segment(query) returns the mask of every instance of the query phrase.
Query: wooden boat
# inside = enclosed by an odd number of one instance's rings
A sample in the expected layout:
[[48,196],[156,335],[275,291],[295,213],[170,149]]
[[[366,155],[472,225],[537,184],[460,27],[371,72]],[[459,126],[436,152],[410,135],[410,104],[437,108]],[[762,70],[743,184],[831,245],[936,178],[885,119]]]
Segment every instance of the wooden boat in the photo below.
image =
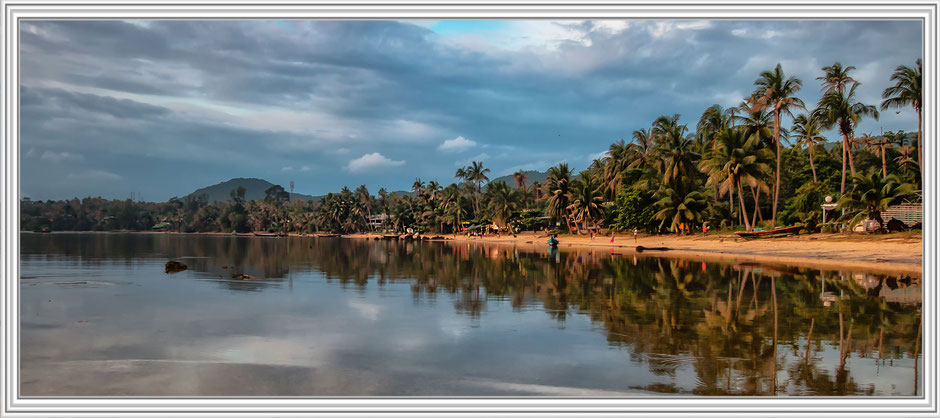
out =
[[792,235],[798,235],[799,232],[804,226],[792,226],[790,227],[778,228],[766,231],[735,232],[736,235],[745,239],[766,238],[780,237]]
[[317,237],[329,238],[336,237],[340,237],[340,234],[318,234]]
[[260,237],[282,237],[286,236],[285,234],[281,233],[255,233],[252,235]]
[[39,232],[42,233],[51,233],[51,229],[48,227],[42,227]]

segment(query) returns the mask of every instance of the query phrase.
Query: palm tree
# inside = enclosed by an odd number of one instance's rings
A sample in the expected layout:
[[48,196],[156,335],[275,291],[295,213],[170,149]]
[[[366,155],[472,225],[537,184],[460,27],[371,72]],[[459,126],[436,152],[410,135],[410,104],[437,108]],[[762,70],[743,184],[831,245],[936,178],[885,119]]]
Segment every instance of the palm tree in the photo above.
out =
[[490,169],[484,168],[482,162],[472,161],[471,165],[466,167],[465,169],[458,169],[457,173],[458,177],[462,170],[464,173],[464,178],[469,182],[475,184],[474,204],[475,216],[479,215],[480,208],[478,195],[480,195],[482,182],[490,180],[486,174],[490,172]]
[[655,145],[654,135],[651,128],[647,130],[635,130],[632,135],[634,141],[628,145],[628,150],[627,159],[631,161],[626,168],[631,168],[646,167],[652,156]]
[[461,223],[461,219],[465,212],[461,203],[462,195],[459,187],[455,184],[451,184],[443,189],[441,195],[441,205],[443,209],[445,217],[451,219],[453,222],[453,228],[455,235],[458,230]]
[[791,108],[806,109],[801,99],[795,97],[795,93],[801,89],[802,83],[800,79],[792,76],[786,77],[779,63],[774,70],[763,72],[755,82],[757,88],[754,93],[757,98],[757,102],[773,110],[774,120],[774,139],[776,146],[776,164],[774,190],[774,197],[772,207],[772,223],[776,224],[776,218],[780,189],[781,164],[780,121],[781,114],[786,114],[792,117]]
[[853,155],[850,148],[850,140],[853,136],[855,128],[863,117],[872,117],[877,120],[878,113],[875,107],[858,102],[854,97],[856,89],[861,84],[855,81],[846,93],[835,90],[831,90],[824,94],[820,100],[817,107],[813,112],[819,120],[823,129],[830,129],[836,125],[843,137],[843,159],[842,178],[840,194],[845,192],[846,173],[845,168],[847,156],[852,175],[856,175]]
[[796,139],[796,146],[805,146],[809,151],[809,155],[810,165],[813,176],[813,182],[818,182],[814,161],[814,150],[816,146],[826,142],[826,138],[822,134],[822,130],[817,115],[810,114],[809,116],[802,114],[794,118],[794,123],[791,132],[791,138]]
[[766,183],[759,179],[769,170],[769,166],[762,160],[769,159],[769,150],[759,147],[757,134],[748,136],[745,127],[725,128],[716,138],[716,145],[710,156],[699,164],[699,169],[708,175],[707,184],[718,184],[721,195],[732,192],[737,191],[746,229],[751,231],[751,223],[749,222],[743,197],[743,184],[747,184],[755,190],[768,190]]
[[846,216],[852,216],[850,224],[854,224],[865,218],[875,219],[881,227],[885,224],[880,214],[890,206],[902,203],[904,199],[910,197],[914,191],[912,185],[902,182],[893,174],[883,178],[878,176],[876,171],[872,171],[868,174],[860,174],[853,177],[854,185],[852,191],[844,195],[839,202],[839,208],[848,210]]
[[825,75],[815,79],[822,81],[822,86],[821,90],[823,93],[834,90],[842,93],[847,85],[856,83],[855,79],[848,74],[851,70],[857,69],[853,66],[843,67],[840,62],[835,62],[833,65],[821,67]]
[[[720,105],[715,104],[704,111],[696,127],[697,134],[707,146],[706,149],[713,149],[717,135],[730,125],[730,119]],[[717,183],[714,183],[714,200],[717,204],[719,193]]]
[[528,208],[527,189],[526,185],[528,178],[527,173],[523,170],[517,170],[513,175],[516,186],[521,194],[524,207]]
[[510,187],[503,182],[488,183],[486,194],[488,197],[487,211],[489,216],[497,226],[507,226],[512,213],[516,208],[519,195],[518,191]]
[[918,164],[921,176],[923,176],[922,167],[922,131],[921,127],[922,123],[922,88],[923,84],[922,71],[922,63],[921,59],[916,59],[916,68],[911,68],[903,65],[896,68],[890,79],[890,80],[895,81],[895,85],[884,90],[882,96],[884,100],[881,105],[881,110],[886,110],[889,108],[900,108],[908,105],[912,106],[918,115],[918,134],[917,139],[918,143],[917,147],[918,151]]
[[592,226],[596,226],[596,221],[601,218],[604,211],[603,202],[603,197],[593,178],[586,172],[582,172],[572,185],[571,195],[570,199],[571,203],[567,207],[576,222],[586,226],[590,222]]
[[564,220],[568,224],[567,208],[570,203],[570,189],[571,171],[567,163],[559,163],[558,165],[550,168],[546,180],[548,188],[547,201],[547,211],[548,215],[557,220]]
[[685,193],[670,187],[665,187],[658,191],[656,195],[659,199],[655,205],[662,208],[653,217],[662,221],[659,226],[660,230],[668,219],[670,223],[670,228],[679,231],[677,226],[682,223],[700,223],[707,204],[705,198],[700,192],[696,190]]
[[[355,195],[359,205],[366,209],[367,216],[371,218],[372,214],[371,211],[373,203],[372,197],[369,193],[365,185],[360,185],[355,191]],[[366,225],[370,225],[368,221]]]
[[[663,183],[671,187],[678,188],[684,187],[689,188],[696,179],[694,162],[699,158],[699,154],[693,151],[693,140],[684,136],[687,126],[677,124],[677,116],[671,120],[661,116],[657,123],[657,141],[655,149],[655,153],[658,157],[652,166],[658,168],[662,176]],[[666,119],[670,123],[661,123]]]
[[602,186],[608,198],[614,198],[620,189],[622,182],[623,173],[631,161],[631,148],[634,144],[628,144],[623,139],[610,145],[607,155],[604,159]]
[[879,137],[873,137],[866,134],[859,138],[858,138],[863,145],[877,156],[881,157],[882,163],[882,177],[887,177],[887,168],[886,149],[890,142],[885,136]]

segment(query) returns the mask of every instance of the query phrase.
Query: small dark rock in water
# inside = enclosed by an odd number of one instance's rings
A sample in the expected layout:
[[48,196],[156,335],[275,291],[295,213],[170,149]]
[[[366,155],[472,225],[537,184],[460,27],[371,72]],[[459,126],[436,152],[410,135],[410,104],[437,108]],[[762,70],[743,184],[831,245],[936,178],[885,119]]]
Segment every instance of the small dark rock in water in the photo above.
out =
[[232,275],[232,279],[241,280],[250,280],[258,278],[256,277],[245,274],[242,273],[238,274]]
[[911,226],[911,229],[918,230],[922,230],[922,222],[918,222]]
[[167,274],[176,273],[182,271],[187,270],[188,267],[183,263],[171,260],[166,263],[165,268],[165,273]]

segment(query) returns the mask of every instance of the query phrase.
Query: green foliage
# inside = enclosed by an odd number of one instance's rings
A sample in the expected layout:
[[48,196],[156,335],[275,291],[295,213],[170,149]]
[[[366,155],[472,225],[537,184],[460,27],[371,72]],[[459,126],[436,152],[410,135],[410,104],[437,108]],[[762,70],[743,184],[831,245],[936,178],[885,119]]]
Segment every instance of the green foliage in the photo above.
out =
[[650,195],[636,190],[628,189],[618,194],[614,208],[616,216],[612,226],[614,230],[623,231],[631,231],[635,228],[648,233],[655,232],[656,228],[654,221],[655,210],[653,205],[655,202]]

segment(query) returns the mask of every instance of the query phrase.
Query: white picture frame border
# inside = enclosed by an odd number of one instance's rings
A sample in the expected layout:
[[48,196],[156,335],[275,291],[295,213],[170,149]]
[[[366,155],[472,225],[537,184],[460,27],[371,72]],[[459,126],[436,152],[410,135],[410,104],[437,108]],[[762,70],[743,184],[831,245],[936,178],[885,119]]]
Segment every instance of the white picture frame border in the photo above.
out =
[[[0,265],[3,280],[0,289],[0,329],[2,333],[0,395],[3,415],[21,417],[72,416],[160,416],[164,415],[227,417],[237,415],[291,416],[315,414],[325,416],[478,416],[671,416],[746,417],[786,415],[856,417],[879,416],[938,416],[937,395],[936,238],[937,156],[937,1],[907,1],[900,3],[865,1],[829,1],[821,4],[809,1],[776,1],[772,3],[683,1],[652,3],[596,0],[581,4],[568,1],[514,1],[510,3],[467,0],[449,3],[426,1],[394,2],[390,1],[308,2],[282,0],[269,4],[245,1],[214,1],[184,2],[169,0],[91,2],[40,0],[0,0],[3,10],[2,31],[2,111],[0,123],[3,139],[0,153]],[[823,397],[778,398],[762,397],[637,397],[615,398],[539,397],[354,397],[332,398],[243,397],[235,398],[205,397],[21,397],[19,391],[19,203],[20,199],[19,76],[19,22],[32,19],[499,19],[746,19],[908,19],[922,21],[924,86],[923,127],[924,146],[923,317],[923,397]]]

